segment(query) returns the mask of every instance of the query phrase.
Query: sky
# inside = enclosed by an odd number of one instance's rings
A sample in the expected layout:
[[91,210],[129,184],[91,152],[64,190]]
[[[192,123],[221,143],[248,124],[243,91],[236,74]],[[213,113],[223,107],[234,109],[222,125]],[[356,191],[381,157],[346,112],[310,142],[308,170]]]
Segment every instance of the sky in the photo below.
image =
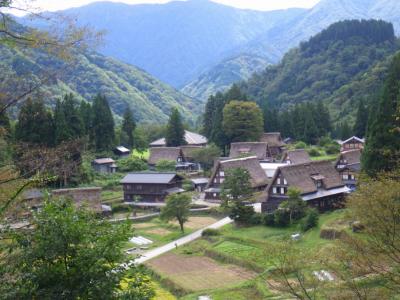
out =
[[[257,10],[264,10],[264,11],[288,8],[295,7],[310,8],[320,1],[318,0],[212,0],[212,1],[221,3],[227,5],[234,6],[240,8],[252,9]],[[44,11],[53,11],[67,9],[65,8],[77,7],[91,3],[101,1],[99,0],[35,0],[33,5],[35,8],[39,8]],[[129,4],[154,3],[165,3],[172,0],[108,0],[108,1],[128,3]],[[15,0],[23,2],[25,0]]]

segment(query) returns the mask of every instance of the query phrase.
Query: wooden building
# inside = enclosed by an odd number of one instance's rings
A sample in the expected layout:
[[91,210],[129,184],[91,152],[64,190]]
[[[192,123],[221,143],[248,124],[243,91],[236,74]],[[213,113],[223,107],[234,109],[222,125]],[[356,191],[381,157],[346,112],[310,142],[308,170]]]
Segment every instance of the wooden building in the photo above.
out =
[[316,161],[311,163],[289,165],[278,168],[271,182],[266,189],[265,199],[262,203],[262,210],[265,212],[272,212],[277,209],[282,202],[288,199],[288,192],[289,188],[297,188],[301,193],[301,197],[310,206],[315,207],[321,211],[338,208],[343,206],[345,196],[349,193],[350,189],[346,187],[337,171],[330,161]]
[[357,137],[355,136],[352,137],[344,141],[342,141],[339,143],[341,146],[341,152],[343,152],[353,150],[361,150],[364,148],[365,140]]
[[[184,137],[187,145],[192,146],[202,146],[202,147],[206,146],[208,142],[206,137],[203,136],[197,133],[192,132],[185,130],[185,133]],[[166,139],[162,138],[155,141],[154,141],[149,145],[151,148],[156,147],[166,147]]]
[[307,151],[303,149],[296,149],[298,150],[293,150],[287,151],[283,154],[282,161],[282,163],[291,164],[302,164],[311,162],[311,159]]
[[173,161],[176,163],[175,167],[176,171],[184,172],[188,172],[198,170],[198,164],[187,160],[186,156],[184,155],[184,151],[179,147],[155,147],[150,149],[150,154],[148,162],[151,169],[152,169],[161,161]]
[[95,171],[101,173],[115,173],[117,169],[117,165],[116,165],[114,160],[110,158],[99,158],[101,159],[96,159],[93,161],[92,162],[92,166]]
[[252,187],[255,191],[259,191],[264,190],[268,183],[268,179],[266,174],[262,168],[257,157],[253,156],[254,157],[250,157],[231,159],[225,160],[217,162],[214,168],[213,173],[206,188],[205,193],[205,199],[213,201],[214,200],[220,200],[221,186],[224,181],[225,177],[225,172],[230,169],[241,168],[245,169],[249,172],[251,179],[251,183]]
[[113,151],[115,155],[119,157],[120,158],[126,158],[130,156],[131,152],[129,149],[123,146],[117,146]]
[[280,159],[284,151],[285,147],[285,145],[279,132],[271,132],[269,133],[264,133],[260,139],[260,142],[269,144],[268,145],[268,158],[273,159],[271,160],[276,160]]
[[248,156],[255,156],[261,161],[266,161],[269,156],[268,149],[268,145],[267,143],[259,142],[238,142],[234,143],[231,143],[230,150],[230,158],[238,158]]
[[335,164],[335,166],[341,177],[343,181],[349,188],[353,189],[356,187],[357,179],[359,173],[361,169],[361,150],[357,149],[357,150],[346,151],[341,153]]
[[140,172],[138,173],[131,173],[127,175],[121,180],[121,184],[123,185],[124,199],[127,202],[139,201],[140,202],[164,202],[167,195],[183,192],[182,185],[183,178],[175,173],[171,173],[167,172],[163,173]]

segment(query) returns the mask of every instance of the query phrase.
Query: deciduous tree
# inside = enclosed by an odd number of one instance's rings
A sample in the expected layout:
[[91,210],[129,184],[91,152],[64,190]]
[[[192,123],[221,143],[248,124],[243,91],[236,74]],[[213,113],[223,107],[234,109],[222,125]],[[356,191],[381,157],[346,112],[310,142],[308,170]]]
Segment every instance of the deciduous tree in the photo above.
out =
[[189,195],[185,194],[174,194],[167,197],[166,202],[166,206],[162,208],[160,216],[161,219],[168,221],[176,219],[180,226],[181,232],[184,233],[184,223],[188,221],[188,217],[190,212],[191,199]]

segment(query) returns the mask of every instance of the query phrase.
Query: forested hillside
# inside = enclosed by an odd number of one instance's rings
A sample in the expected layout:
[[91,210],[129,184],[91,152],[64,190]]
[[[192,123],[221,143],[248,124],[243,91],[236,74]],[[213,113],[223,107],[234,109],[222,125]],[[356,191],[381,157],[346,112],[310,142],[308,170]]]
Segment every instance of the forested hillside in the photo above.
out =
[[263,72],[255,75],[250,79],[240,85],[241,90],[250,98],[260,103],[267,102],[274,107],[288,108],[295,104],[305,102],[325,102],[328,106],[334,122],[346,120],[353,120],[359,100],[369,101],[374,99],[379,91],[387,71],[390,58],[399,48],[399,44],[395,37],[392,24],[382,21],[369,20],[371,21],[344,21],[336,23],[285,55],[282,61],[279,65],[269,67]]
[[5,85],[4,89],[13,89],[14,94],[19,89],[24,89],[47,78],[50,74],[51,80],[46,80],[39,93],[46,103],[52,105],[66,93],[74,93],[78,99],[91,101],[96,94],[100,93],[106,96],[114,113],[121,116],[127,107],[131,108],[137,121],[159,123],[167,121],[168,115],[173,107],[177,107],[187,121],[193,121],[198,113],[202,108],[201,102],[185,96],[173,88],[161,82],[139,68],[129,65],[93,52],[83,54],[78,52],[67,62],[51,56],[46,53],[34,50],[27,50],[23,51],[7,48],[3,45],[0,49],[0,67],[1,71],[0,78]]
[[234,83],[242,80],[249,79],[254,72],[262,72],[270,63],[268,60],[260,56],[243,54],[233,58],[225,60],[210,70],[204,73],[198,78],[187,85],[181,90],[184,94],[198,99],[205,100],[211,95],[221,91],[222,92],[226,90]]

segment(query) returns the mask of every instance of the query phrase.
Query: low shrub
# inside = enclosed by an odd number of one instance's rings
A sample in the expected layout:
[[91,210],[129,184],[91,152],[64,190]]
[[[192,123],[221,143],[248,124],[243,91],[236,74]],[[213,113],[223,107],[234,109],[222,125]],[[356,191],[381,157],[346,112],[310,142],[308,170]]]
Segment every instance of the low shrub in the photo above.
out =
[[260,213],[255,213],[250,217],[249,222],[249,224],[252,225],[259,225],[263,224],[263,215]]
[[264,225],[269,226],[273,226],[275,225],[274,214],[270,213],[269,214],[265,214],[263,220]]
[[340,145],[336,143],[332,143],[330,144],[329,144],[325,146],[325,150],[328,155],[337,154],[340,152]]
[[218,236],[220,235],[220,231],[216,229],[209,228],[207,229],[206,229],[202,232],[202,236],[205,237],[214,236]]
[[332,143],[333,141],[330,136],[325,136],[321,138],[320,139],[318,143],[319,146],[324,147],[327,145]]
[[276,209],[274,213],[274,222],[275,226],[281,227],[285,227],[288,226],[290,221],[290,217],[288,211],[284,209]]
[[147,163],[142,159],[141,158],[133,157],[128,157],[130,158],[121,159],[117,161],[118,169],[118,171],[123,172],[143,171],[148,169]]
[[315,209],[309,209],[308,211],[307,209],[306,216],[301,220],[300,225],[300,227],[303,232],[310,230],[312,228],[316,227],[318,224],[319,218],[319,214],[317,210]]
[[321,154],[316,148],[312,148],[308,150],[308,154],[313,157],[317,157],[322,155]]
[[301,141],[297,142],[295,145],[295,149],[305,149],[307,147],[306,143],[305,143]]

